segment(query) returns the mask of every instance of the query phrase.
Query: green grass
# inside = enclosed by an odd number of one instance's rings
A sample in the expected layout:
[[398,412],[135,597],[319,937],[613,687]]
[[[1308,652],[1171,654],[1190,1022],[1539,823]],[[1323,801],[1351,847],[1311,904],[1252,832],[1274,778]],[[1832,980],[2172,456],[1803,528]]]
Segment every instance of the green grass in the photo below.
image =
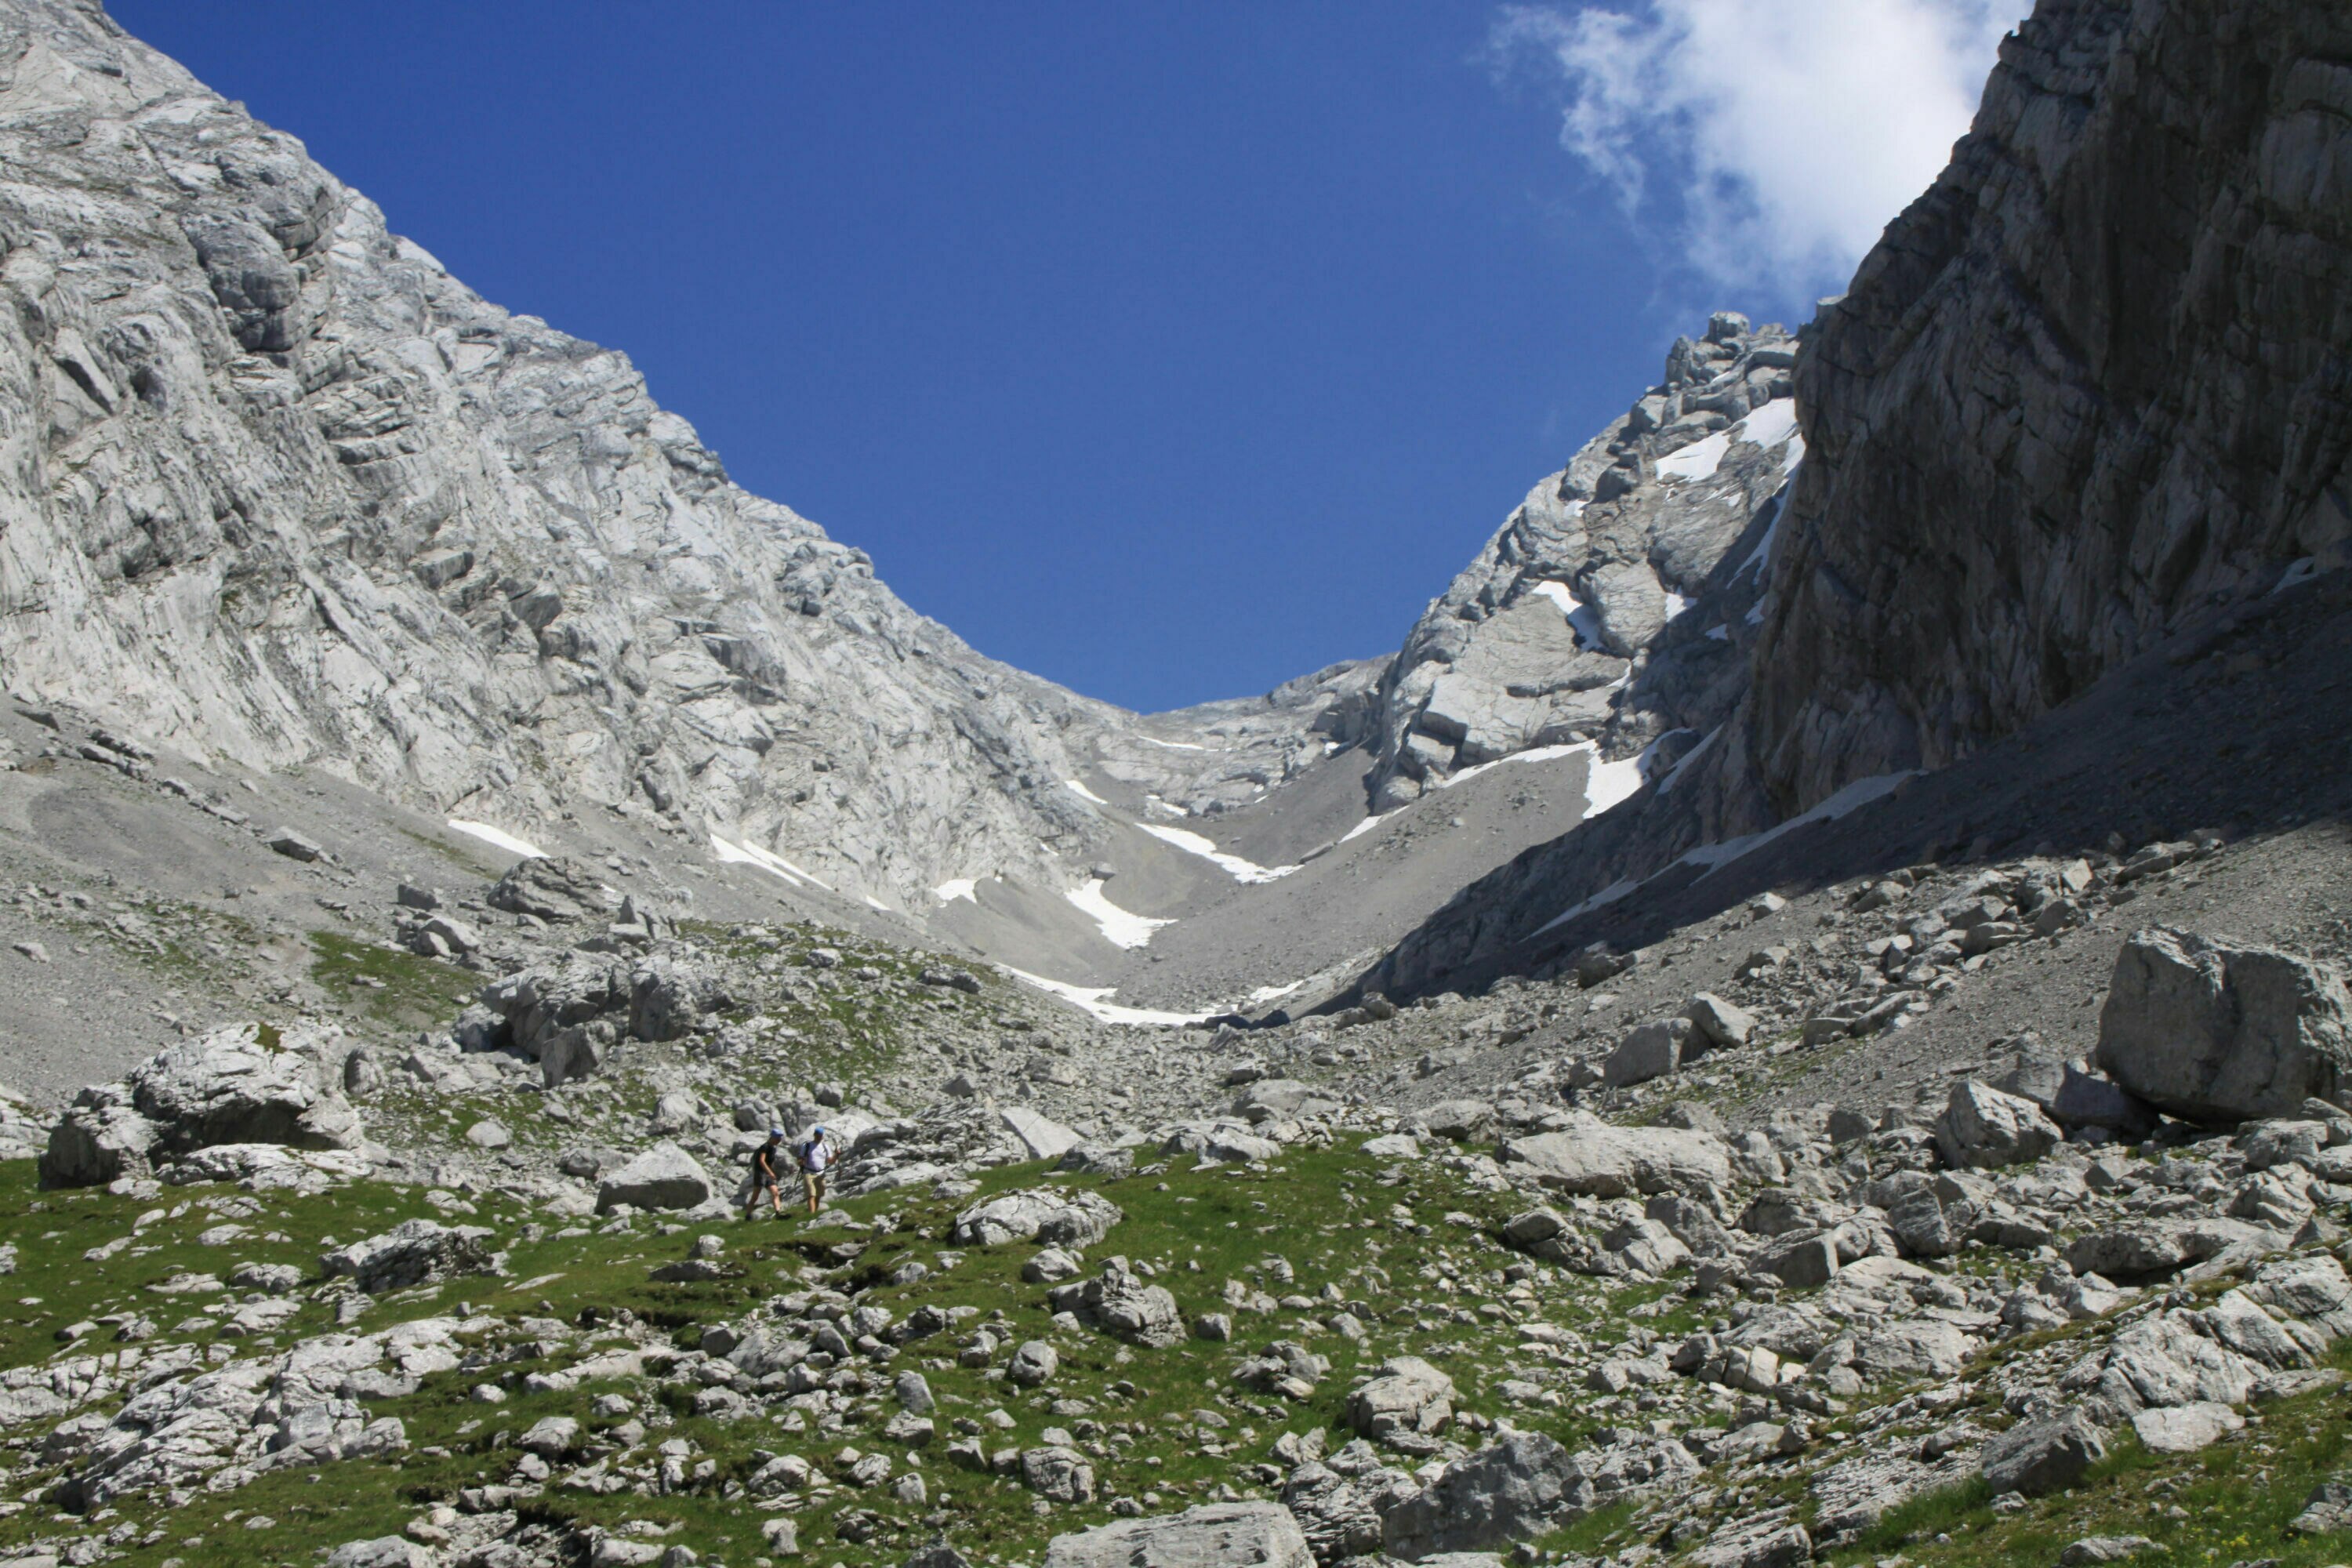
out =
[[[1314,1311],[1239,1312],[1231,1344],[1192,1340],[1171,1349],[1129,1348],[1091,1330],[1073,1336],[1052,1328],[1044,1289],[1017,1279],[1031,1246],[965,1249],[957,1267],[938,1268],[954,1204],[922,1190],[853,1200],[846,1209],[878,1230],[810,1230],[799,1220],[716,1225],[740,1277],[691,1286],[651,1283],[648,1269],[684,1254],[693,1234],[662,1236],[646,1220],[610,1234],[565,1237],[496,1193],[474,1200],[509,1253],[504,1278],[462,1279],[376,1302],[352,1331],[454,1310],[458,1301],[503,1319],[632,1315],[691,1346],[706,1324],[738,1319],[813,1274],[903,1316],[925,1304],[1003,1312],[1012,1341],[1046,1337],[1062,1352],[1062,1372],[1045,1389],[1025,1393],[955,1363],[955,1335],[909,1342],[880,1373],[921,1369],[938,1395],[940,1435],[921,1467],[931,1496],[920,1509],[844,1486],[798,1513],[803,1546],[820,1562],[894,1563],[940,1529],[976,1558],[1033,1559],[1050,1535],[1111,1519],[1111,1498],[1139,1498],[1155,1513],[1209,1500],[1284,1433],[1323,1429],[1335,1447],[1350,1378],[1401,1351],[1425,1355],[1462,1385],[1458,1408],[1549,1430],[1572,1444],[1599,1419],[1577,1406],[1508,1408],[1495,1391],[1515,1353],[1515,1317],[1452,1318],[1453,1299],[1423,1273],[1485,1280],[1512,1259],[1483,1232],[1501,1212],[1475,1209],[1440,1172],[1383,1188],[1351,1141],[1287,1152],[1271,1170],[1193,1170],[1189,1159],[1099,1186],[1128,1216],[1093,1254],[1150,1261],[1188,1317],[1224,1306],[1225,1280],[1318,1299]],[[225,1274],[235,1260],[295,1262],[314,1280],[325,1237],[352,1240],[426,1210],[418,1193],[369,1183],[300,1199],[210,1187],[171,1190],[151,1205],[100,1193],[40,1194],[21,1164],[0,1170],[0,1238],[20,1247],[16,1290],[46,1298],[0,1324],[0,1361],[17,1365],[50,1355],[58,1325],[114,1310],[148,1310],[170,1339],[268,1354],[331,1328],[328,1300],[312,1300],[268,1343],[172,1330],[212,1297],[157,1297],[144,1289],[182,1270]],[[519,1382],[542,1363],[518,1360],[432,1376],[415,1395],[370,1406],[405,1422],[413,1448],[400,1462],[349,1461],[326,1468],[323,1482],[289,1472],[167,1511],[154,1497],[126,1498],[104,1526],[131,1525],[138,1568],[176,1556],[189,1568],[306,1560],[313,1547],[397,1531],[432,1503],[503,1478],[514,1458],[501,1442],[547,1414],[585,1415],[595,1388],[532,1395]],[[739,1564],[763,1552],[757,1527],[770,1510],[730,1491],[769,1453],[796,1452],[823,1468],[842,1447],[890,1452],[879,1435],[855,1423],[823,1432],[783,1432],[772,1411],[738,1423],[696,1418],[675,1391],[656,1397],[631,1388],[653,1441],[686,1436],[713,1473],[673,1496],[596,1495],[551,1487],[530,1506],[541,1518],[617,1526],[634,1518],[682,1526],[665,1541]],[[1097,1501],[1044,1512],[1017,1479],[962,1471],[943,1458],[956,1423],[1002,1408],[1012,1426],[982,1426],[987,1448],[1035,1447],[1053,1426],[1097,1445]],[[1301,1339],[1333,1363],[1312,1397],[1297,1404],[1233,1384],[1238,1362],[1277,1338]],[[206,1202],[257,1209],[238,1223],[288,1238],[205,1247],[194,1237],[221,1217]],[[142,1208],[167,1211],[140,1234],[155,1251],[84,1265],[82,1251],[125,1234]],[[1371,1344],[1360,1348],[1313,1321],[1340,1309],[1318,1298],[1332,1284],[1370,1326]],[[1544,1310],[1591,1333],[1606,1328],[1604,1305],[1546,1287]],[[61,1529],[41,1505],[0,1521],[0,1550]],[[988,1172],[982,1190],[1074,1180],[1031,1165]],[[861,1545],[839,1540],[841,1517],[859,1509],[880,1516],[880,1532]],[[477,1405],[467,1391],[486,1379],[508,1387],[507,1404]],[[909,1259],[934,1267],[929,1278],[901,1287],[887,1277]],[[1398,1201],[1412,1204],[1427,1237],[1389,1217]],[[1277,1284],[1265,1266],[1278,1253],[1295,1277]],[[1395,1289],[1370,1291],[1365,1268],[1382,1269]],[[831,1249],[856,1241],[864,1250],[844,1266]],[[1195,1434],[1213,1436],[1226,1454],[1201,1453]],[[1446,1210],[1472,1213],[1475,1226],[1444,1223]],[[10,1488],[20,1498],[37,1479],[21,1471]],[[268,1531],[244,1527],[254,1514],[277,1521]]]
[[315,931],[308,934],[315,956],[310,966],[312,980],[331,995],[349,999],[369,1021],[395,1032],[443,1026],[475,996],[482,983],[481,977],[461,967],[330,931]]

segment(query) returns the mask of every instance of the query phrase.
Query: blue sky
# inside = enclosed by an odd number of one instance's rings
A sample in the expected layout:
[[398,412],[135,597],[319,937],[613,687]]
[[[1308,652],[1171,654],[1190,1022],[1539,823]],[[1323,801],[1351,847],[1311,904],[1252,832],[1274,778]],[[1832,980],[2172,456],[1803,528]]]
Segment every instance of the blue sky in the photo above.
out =
[[[1572,8],[1543,17],[1452,0],[960,5],[409,0],[396,7],[285,0],[110,0],[118,21],[286,131],[487,298],[630,353],[662,403],[691,420],[737,479],[871,552],[887,582],[982,650],[1112,701],[1149,710],[1258,691],[1338,658],[1386,652],[1523,495],[1656,377],[1668,342],[1717,304],[1790,320],[1852,258],[1759,268],[1703,256],[1664,181],[1721,186],[1698,138],[1637,195],[1591,139],[1564,149],[1562,105],[1639,80],[1622,27],[1585,38]],[[1623,19],[1674,61],[1677,0]],[[1655,145],[1654,128],[1626,122],[1617,146]],[[1513,68],[1495,68],[1497,26],[1511,33]],[[1866,0],[1900,9],[1985,0]]]

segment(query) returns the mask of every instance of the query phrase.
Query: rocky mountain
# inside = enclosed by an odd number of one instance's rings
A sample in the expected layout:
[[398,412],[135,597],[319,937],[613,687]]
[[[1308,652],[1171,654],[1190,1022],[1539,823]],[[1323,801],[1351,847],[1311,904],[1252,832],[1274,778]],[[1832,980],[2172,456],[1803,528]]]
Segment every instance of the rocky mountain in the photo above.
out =
[[19,700],[68,707],[190,759],[336,773],[394,801],[531,836],[583,811],[645,816],[700,856],[713,835],[782,861],[784,880],[919,910],[940,882],[995,870],[1068,883],[1099,833],[1064,783],[1097,754],[1189,809],[1205,809],[1283,778],[1316,714],[1279,700],[1260,755],[1211,757],[1183,721],[1154,749],[1129,716],[982,658],[877,582],[868,558],[785,508],[740,490],[685,421],[656,405],[628,359],[481,300],[303,153],[76,0],[29,0],[0,9],[0,386],[13,409],[0,559],[0,668]]
[[2051,1],[2005,43],[1974,126],[1933,188],[1905,212],[1808,332],[1794,374],[1805,461],[1794,471],[1738,695],[1682,780],[1493,874],[1418,931],[1382,973],[1385,984],[1417,986],[1465,965],[1512,968],[1545,961],[1526,944],[1540,932],[1559,950],[1561,913],[1615,889],[1618,897],[1702,847],[1759,833],[1911,771],[1948,768],[2061,708],[2167,640],[2266,612],[2268,595],[2347,564],[2352,397],[2344,359],[2348,288],[2345,18],[2331,7]]

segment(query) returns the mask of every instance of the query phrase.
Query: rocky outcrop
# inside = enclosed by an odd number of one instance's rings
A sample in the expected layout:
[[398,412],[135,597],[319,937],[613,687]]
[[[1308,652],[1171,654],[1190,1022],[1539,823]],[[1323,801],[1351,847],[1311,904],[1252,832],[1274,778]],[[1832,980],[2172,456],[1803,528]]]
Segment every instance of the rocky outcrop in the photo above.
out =
[[1531,492],[1479,555],[1426,610],[1383,675],[1367,726],[1378,756],[1368,780],[1379,811],[1404,805],[1463,770],[1535,747],[1594,741],[1609,757],[1628,757],[1677,729],[1685,746],[1718,723],[1737,700],[1776,499],[1803,448],[1790,400],[1797,343],[1785,331],[1727,313],[1714,317],[1702,339],[1675,341],[1662,381]]
[[1045,1568],[1225,1568],[1243,1563],[1254,1568],[1313,1568],[1314,1559],[1297,1521],[1282,1505],[1265,1501],[1204,1504],[1173,1516],[1127,1520],[1053,1539],[1045,1552]]
[[308,1031],[286,1035],[268,1026],[249,1023],[229,1026],[160,1052],[119,1082],[85,1088],[53,1129],[40,1163],[41,1179],[49,1185],[84,1185],[149,1174],[156,1165],[215,1146],[260,1144],[318,1151],[355,1149],[362,1139],[359,1119],[340,1089],[341,1065],[332,1035]]

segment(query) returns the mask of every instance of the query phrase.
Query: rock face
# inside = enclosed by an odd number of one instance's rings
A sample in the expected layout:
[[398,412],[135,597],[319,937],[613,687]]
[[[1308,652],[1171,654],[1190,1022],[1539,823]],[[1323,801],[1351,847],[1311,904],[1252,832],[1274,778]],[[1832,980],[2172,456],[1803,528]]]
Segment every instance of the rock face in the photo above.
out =
[[1936,184],[1893,224],[1843,299],[1823,308],[1797,373],[1808,445],[1772,570],[1743,745],[1732,749],[1778,810],[1802,809],[1856,778],[1944,763],[2055,706],[2167,633],[2183,609],[2263,587],[2291,560],[2332,552],[2352,539],[2352,480],[2339,442],[2305,435],[2352,419],[2352,395],[2336,358],[2352,286],[2352,126],[2343,116],[2340,67],[2352,23],[2338,7],[2257,0],[2225,8],[2100,0],[2046,0],[2003,47],[1973,128]]
[[361,1142],[360,1120],[341,1092],[340,1060],[331,1068],[331,1037],[311,1032],[284,1036],[264,1025],[247,1024],[229,1026],[160,1052],[120,1082],[86,1088],[53,1131],[41,1161],[42,1180],[52,1185],[89,1185],[128,1174],[145,1174],[155,1165],[200,1150],[223,1145],[266,1144],[311,1150],[350,1150]]
[[1005,1194],[973,1206],[958,1216],[952,1237],[960,1245],[994,1246],[1018,1240],[1034,1240],[1056,1247],[1085,1247],[1101,1240],[1123,1216],[1118,1206],[1097,1193],[1083,1189],[1066,1192],[1036,1187]]
[[2332,1099],[2352,1089],[2352,997],[2333,968],[2284,952],[2218,944],[2196,933],[2158,927],[2136,932],[2121,949],[2100,1024],[2098,1063],[2132,1094],[2176,1116],[2224,1122],[2295,1114],[2310,1098]]
[[321,1272],[326,1279],[349,1278],[362,1292],[373,1295],[463,1275],[490,1273],[496,1265],[487,1244],[493,1233],[481,1226],[445,1226],[436,1221],[419,1218],[407,1221],[391,1230],[321,1256]]
[[1125,1520],[1053,1540],[1047,1548],[1044,1568],[1314,1568],[1314,1559],[1297,1523],[1283,1506],[1266,1501],[1208,1504],[1169,1517]]
[[1246,761],[1136,742],[1130,716],[983,658],[877,582],[869,558],[786,508],[740,489],[686,421],[656,405],[629,359],[482,300],[302,150],[74,0],[13,0],[0,14],[2,224],[12,236],[0,394],[15,410],[0,504],[10,520],[0,560],[0,662],[19,696],[77,706],[145,741],[265,768],[320,765],[428,811],[487,801],[513,826],[588,803],[646,813],[687,835],[782,856],[779,879],[923,907],[942,879],[1005,869],[1055,887],[1106,832],[1101,816],[1060,783],[1097,761],[1193,809],[1242,801],[1324,752],[1315,726],[1377,673],[1347,664],[1198,717],[1228,727]]

